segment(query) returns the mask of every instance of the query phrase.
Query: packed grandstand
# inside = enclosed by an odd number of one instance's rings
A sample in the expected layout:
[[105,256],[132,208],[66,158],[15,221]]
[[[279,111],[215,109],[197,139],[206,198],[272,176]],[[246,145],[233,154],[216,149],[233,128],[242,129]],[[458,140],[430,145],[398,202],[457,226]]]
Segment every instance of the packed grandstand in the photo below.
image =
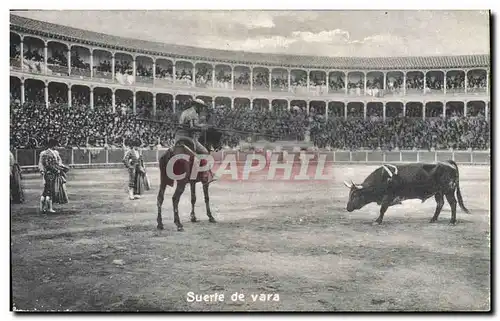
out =
[[[353,150],[365,149],[404,150],[474,149],[483,150],[490,148],[490,55],[389,58],[346,58],[294,56],[227,51],[171,45],[124,38],[71,28],[11,15],[10,20],[10,88],[11,148],[37,148],[50,137],[56,137],[63,147],[121,147],[125,138],[140,138],[144,145],[152,148],[171,145],[179,115],[193,97],[201,98],[213,107],[209,122],[218,127],[270,134],[278,140],[308,141],[318,148]],[[227,148],[236,148],[240,141],[250,138],[242,134],[224,132],[224,143]],[[147,122],[142,119],[156,119],[163,123]]]

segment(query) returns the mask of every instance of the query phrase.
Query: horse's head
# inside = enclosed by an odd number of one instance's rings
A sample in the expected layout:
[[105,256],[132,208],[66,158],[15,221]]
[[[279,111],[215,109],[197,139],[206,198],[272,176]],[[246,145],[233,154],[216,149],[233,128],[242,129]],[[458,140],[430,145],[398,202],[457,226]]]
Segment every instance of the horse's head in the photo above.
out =
[[223,133],[213,128],[208,128],[206,131],[201,133],[199,140],[199,142],[209,150],[212,150],[217,151],[221,149],[222,149],[222,139]]

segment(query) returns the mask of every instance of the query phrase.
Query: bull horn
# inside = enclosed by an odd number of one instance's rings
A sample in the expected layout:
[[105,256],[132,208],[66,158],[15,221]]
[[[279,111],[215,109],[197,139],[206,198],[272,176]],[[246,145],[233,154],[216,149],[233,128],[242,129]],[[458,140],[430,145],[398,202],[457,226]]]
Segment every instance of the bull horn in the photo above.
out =
[[392,178],[393,174],[386,166],[386,165],[381,166],[385,169],[383,170],[386,170],[391,178]]
[[352,185],[356,187],[357,189],[361,189],[364,187],[361,185],[356,184],[351,180]]
[[385,165],[387,166],[391,166],[395,170],[394,175],[398,175],[398,169],[395,165],[389,164]]
[[346,181],[343,182],[346,187],[350,188],[354,185],[351,183],[351,184]]

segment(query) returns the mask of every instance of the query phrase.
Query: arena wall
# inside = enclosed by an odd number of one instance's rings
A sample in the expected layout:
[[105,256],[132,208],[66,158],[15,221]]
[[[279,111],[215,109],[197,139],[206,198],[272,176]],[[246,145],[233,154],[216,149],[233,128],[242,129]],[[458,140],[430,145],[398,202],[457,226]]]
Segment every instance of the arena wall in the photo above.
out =
[[[478,165],[490,165],[491,151],[442,151],[328,151],[308,152],[306,153],[314,155],[313,162],[323,155],[326,162],[344,164],[371,164],[394,163],[425,162],[430,163],[438,161],[454,160],[457,164]],[[64,163],[73,168],[95,168],[118,167],[124,166],[122,162],[124,151],[120,149],[114,149],[95,148],[91,149],[60,149],[58,150]],[[23,170],[36,170],[38,163],[41,149],[18,149],[14,151],[14,155]],[[165,149],[141,149],[144,161],[147,166],[156,166]],[[244,162],[248,154],[253,152],[244,152],[230,150],[211,153],[216,162],[221,160],[229,154],[235,154],[236,158],[238,162]],[[295,161],[300,161],[300,153],[284,152],[254,152],[265,155],[278,154],[279,160],[282,160],[284,155],[290,155],[294,154]]]

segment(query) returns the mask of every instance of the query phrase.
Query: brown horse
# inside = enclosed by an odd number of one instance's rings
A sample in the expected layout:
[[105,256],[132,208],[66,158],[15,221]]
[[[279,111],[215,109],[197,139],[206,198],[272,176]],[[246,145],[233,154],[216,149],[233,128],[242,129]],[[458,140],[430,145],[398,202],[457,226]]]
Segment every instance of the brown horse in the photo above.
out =
[[[196,201],[196,194],[195,187],[197,182],[201,182],[203,185],[204,198],[206,206],[206,211],[209,218],[209,222],[213,223],[217,222],[212,215],[209,204],[209,191],[208,193],[209,183],[205,174],[200,172],[194,180],[190,179],[191,175],[191,170],[196,157],[193,144],[189,141],[183,141],[181,140],[163,154],[159,160],[159,164],[161,176],[160,186],[157,198],[157,206],[158,210],[157,221],[157,229],[164,230],[162,219],[162,207],[165,191],[167,186],[173,186],[174,178],[170,177],[167,172],[167,164],[173,156],[182,154],[191,156],[189,161],[182,159],[176,160],[173,168],[174,174],[179,175],[185,174],[184,178],[176,180],[177,184],[172,199],[174,215],[174,221],[178,231],[183,231],[183,226],[179,220],[178,206],[180,198],[184,191],[187,184],[190,183],[191,195],[191,203],[192,207],[191,214],[191,222],[197,222],[194,208]],[[209,150],[217,151],[221,149],[221,143],[222,133],[212,128],[208,128],[200,137],[199,142]],[[200,165],[204,166],[203,159]]]

